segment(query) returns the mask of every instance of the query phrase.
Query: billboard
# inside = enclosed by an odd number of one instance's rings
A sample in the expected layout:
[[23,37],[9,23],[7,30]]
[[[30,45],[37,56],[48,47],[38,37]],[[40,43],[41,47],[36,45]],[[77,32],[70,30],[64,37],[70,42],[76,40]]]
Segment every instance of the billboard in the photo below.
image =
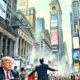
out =
[[1,16],[4,20],[6,17],[6,7],[7,7],[5,2],[2,0],[0,0],[0,18]]
[[73,49],[73,55],[72,53],[73,60],[74,62],[78,62],[79,60],[79,50],[77,49]]
[[58,45],[58,30],[57,29],[55,30],[51,30],[51,45]]
[[51,15],[51,21],[50,22],[51,26],[51,30],[56,29],[58,29],[58,18],[57,14],[53,14],[55,15]]
[[79,47],[79,37],[77,36],[75,37],[73,37],[73,49],[78,49]]

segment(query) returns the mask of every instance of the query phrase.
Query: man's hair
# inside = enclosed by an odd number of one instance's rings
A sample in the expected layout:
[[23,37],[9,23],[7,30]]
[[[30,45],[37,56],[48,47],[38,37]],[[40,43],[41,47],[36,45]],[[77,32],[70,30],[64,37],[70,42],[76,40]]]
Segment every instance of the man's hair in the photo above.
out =
[[44,63],[44,59],[42,58],[39,60],[42,65]]
[[9,61],[9,60],[13,62],[14,60],[14,59],[8,56],[6,56],[1,59],[2,64],[7,61]]
[[14,66],[14,69],[17,69],[17,66]]

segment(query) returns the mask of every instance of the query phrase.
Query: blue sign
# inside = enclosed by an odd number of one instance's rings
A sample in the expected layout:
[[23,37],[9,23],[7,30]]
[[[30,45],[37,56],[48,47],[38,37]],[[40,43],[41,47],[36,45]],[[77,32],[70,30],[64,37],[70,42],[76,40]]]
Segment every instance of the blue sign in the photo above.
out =
[[73,49],[73,53],[72,57],[73,55],[73,60],[74,62],[78,62],[79,60],[79,58],[78,49]]

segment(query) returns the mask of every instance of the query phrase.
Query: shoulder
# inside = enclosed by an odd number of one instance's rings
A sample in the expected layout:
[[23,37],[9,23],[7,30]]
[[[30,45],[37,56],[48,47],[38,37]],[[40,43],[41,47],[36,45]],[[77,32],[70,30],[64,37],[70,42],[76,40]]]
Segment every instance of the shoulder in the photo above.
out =
[[43,64],[45,66],[49,66],[47,64]]
[[3,71],[3,69],[4,68],[0,67],[0,71]]
[[11,70],[11,72],[14,76],[15,74],[14,70]]

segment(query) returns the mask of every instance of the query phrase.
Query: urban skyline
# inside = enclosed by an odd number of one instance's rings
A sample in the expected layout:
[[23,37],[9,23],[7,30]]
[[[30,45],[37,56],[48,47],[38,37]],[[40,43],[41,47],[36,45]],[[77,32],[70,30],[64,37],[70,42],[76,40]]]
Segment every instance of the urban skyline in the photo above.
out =
[[[67,44],[68,51],[68,55],[71,54],[72,54],[72,49],[71,45],[72,47],[71,43],[72,45],[71,36],[71,28],[70,19],[71,5],[71,0],[59,0],[60,6],[61,6],[62,14],[62,21],[63,35],[63,39]],[[43,17],[45,20],[45,28],[49,30],[50,30],[50,5],[49,5],[51,0],[43,0],[45,1],[41,0],[40,1],[38,0],[30,0],[32,1],[29,0],[29,7],[33,7],[34,6],[36,10],[36,16],[39,17]],[[68,59],[71,61],[72,59],[73,58]]]

